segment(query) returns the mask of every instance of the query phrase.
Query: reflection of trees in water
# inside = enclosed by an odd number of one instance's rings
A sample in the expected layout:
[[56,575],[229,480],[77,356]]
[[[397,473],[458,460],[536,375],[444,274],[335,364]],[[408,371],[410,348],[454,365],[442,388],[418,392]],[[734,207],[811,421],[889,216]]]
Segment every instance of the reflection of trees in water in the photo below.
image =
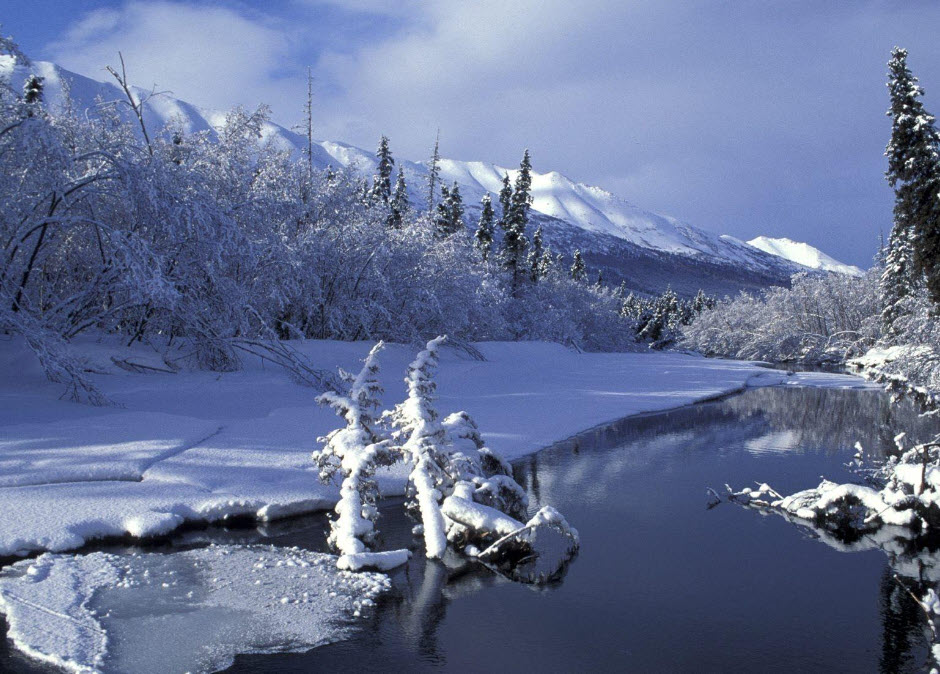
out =
[[904,430],[912,444],[929,440],[940,430],[940,420],[920,418],[916,406],[907,400],[891,404],[888,396],[878,390],[841,390],[788,387],[751,389],[742,395],[729,398],[721,403],[741,417],[761,416],[772,430],[791,431],[797,434],[798,446],[807,449],[819,449],[832,453],[853,447],[859,441],[870,456],[879,456],[894,449],[894,436]]
[[879,584],[880,611],[883,619],[882,642],[882,651],[879,661],[880,671],[887,673],[906,671],[920,671],[927,657],[926,650],[927,644],[924,638],[924,614],[905,588],[901,586],[896,579],[892,568],[886,567]]

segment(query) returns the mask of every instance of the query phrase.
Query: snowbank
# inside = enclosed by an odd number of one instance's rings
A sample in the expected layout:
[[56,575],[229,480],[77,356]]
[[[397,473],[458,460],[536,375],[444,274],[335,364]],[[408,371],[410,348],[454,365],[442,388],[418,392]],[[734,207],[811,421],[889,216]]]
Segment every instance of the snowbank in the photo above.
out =
[[10,625],[8,636],[17,648],[34,658],[74,672],[126,672],[147,673],[215,671],[229,666],[237,653],[305,650],[341,639],[347,622],[362,613],[391,583],[383,574],[338,572],[333,556],[301,550],[263,546],[215,546],[171,554],[112,555],[100,552],[78,556],[50,554],[6,568],[0,577],[0,606]]
[[[142,362],[154,359],[153,350],[88,340],[76,343],[101,389],[122,407],[94,408],[58,400],[61,388],[47,381],[17,341],[0,342],[0,513],[0,556],[75,549],[92,538],[123,535],[146,536],[166,533],[188,520],[213,521],[237,515],[268,519],[333,507],[339,490],[320,484],[311,452],[320,446],[315,440],[337,427],[335,414],[315,404],[316,391],[293,383],[281,368],[248,361],[243,371],[222,374],[206,372],[136,374],[115,366],[111,356]],[[744,362],[701,358],[677,353],[579,353],[548,343],[485,343],[478,345],[486,362],[446,348],[441,355],[437,407],[444,413],[465,409],[478,423],[487,446],[508,459],[530,453],[590,427],[633,414],[663,410],[722,395],[752,385],[809,382]],[[373,344],[313,341],[296,345],[318,368],[356,370]],[[404,375],[415,349],[391,344],[382,355],[382,380],[386,408],[405,397]],[[408,473],[406,468],[376,474],[383,494],[401,493]],[[816,385],[840,385],[861,380],[831,375],[812,375]]]

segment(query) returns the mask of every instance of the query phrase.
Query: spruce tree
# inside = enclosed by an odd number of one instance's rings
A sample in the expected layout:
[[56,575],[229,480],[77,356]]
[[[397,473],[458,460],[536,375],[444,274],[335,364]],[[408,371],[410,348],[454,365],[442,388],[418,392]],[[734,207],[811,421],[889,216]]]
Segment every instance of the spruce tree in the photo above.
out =
[[533,236],[531,249],[527,259],[531,282],[538,282],[541,277],[541,264],[544,251],[543,248],[543,241],[542,228],[540,225],[536,230]]
[[429,162],[427,184],[428,182],[427,205],[428,214],[433,213],[436,204],[435,199],[437,185],[440,175],[440,165],[439,142],[440,132],[438,131],[431,158]]
[[24,103],[31,105],[42,103],[43,98],[44,78],[31,73],[26,79],[23,85],[23,99]]
[[389,141],[387,137],[383,135],[376,153],[378,159],[377,174],[373,177],[372,195],[375,200],[388,204],[391,198],[392,192],[391,176],[393,171],[394,161],[389,146]]
[[550,248],[546,248],[541,257],[539,262],[538,273],[539,279],[544,279],[549,276],[549,275],[555,267],[555,258]]
[[920,280],[914,269],[914,254],[910,229],[896,227],[892,230],[879,285],[882,309],[881,321],[883,330],[886,336],[893,337],[899,333],[898,320],[910,312],[908,301]]
[[935,302],[940,302],[940,200],[940,168],[938,164],[938,144],[940,138],[934,124],[934,117],[925,110],[921,101],[924,92],[907,66],[907,50],[895,47],[889,64],[888,83],[891,105],[888,115],[892,117],[892,135],[886,150],[888,160],[887,181],[895,189],[894,230],[891,238],[898,240],[909,239],[912,245],[914,270],[925,277],[928,291]]
[[531,165],[528,150],[525,150],[511,195],[508,200],[508,213],[504,200],[504,194],[507,190],[508,180],[507,176],[500,197],[505,213],[503,225],[505,229],[503,252],[503,264],[510,274],[511,292],[514,297],[518,297],[525,274],[525,253],[528,243],[525,233],[531,201]]
[[397,229],[402,227],[403,221],[406,213],[409,207],[409,201],[403,168],[400,166],[398,172],[394,193],[390,205],[390,211],[387,222],[392,227]]
[[512,187],[508,173],[503,176],[501,189],[498,196],[500,207],[500,216],[499,225],[504,231],[508,229],[509,216],[511,208],[512,196]]
[[451,188],[442,185],[442,199],[438,206],[438,214],[435,224],[435,233],[441,238],[447,238],[463,230],[464,226],[463,218],[464,209],[458,183],[454,182]]
[[493,245],[495,230],[495,215],[493,209],[490,195],[488,193],[483,196],[481,203],[481,213],[479,223],[474,238],[474,245],[484,262],[488,259]]
[[597,275],[595,283],[595,288],[599,290],[603,288],[603,273],[601,269],[599,269]]
[[574,253],[573,261],[570,270],[570,275],[571,279],[577,282],[582,283],[587,280],[587,273],[584,261],[580,250],[576,249]]

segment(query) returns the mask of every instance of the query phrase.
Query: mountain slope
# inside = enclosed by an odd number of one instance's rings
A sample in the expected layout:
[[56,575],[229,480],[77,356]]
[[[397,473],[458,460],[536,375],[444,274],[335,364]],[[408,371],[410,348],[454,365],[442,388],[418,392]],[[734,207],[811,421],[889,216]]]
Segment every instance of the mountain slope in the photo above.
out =
[[812,246],[802,242],[796,242],[787,238],[774,238],[759,236],[747,242],[748,244],[766,252],[797,263],[810,268],[856,276],[861,276],[864,272],[860,268],[840,262]]
[[[546,239],[554,250],[569,254],[580,247],[589,263],[602,270],[608,284],[623,282],[642,292],[660,292],[668,283],[683,294],[692,294],[700,287],[719,293],[786,284],[795,272],[820,269],[848,273],[851,268],[823,255],[826,264],[813,265],[823,257],[790,257],[770,252],[728,236],[719,236],[665,216],[646,211],[602,189],[576,182],[555,171],[546,173],[532,172],[533,220],[544,227]],[[47,62],[36,62],[27,69],[0,62],[0,75],[5,71],[18,88],[30,70],[45,78],[45,97],[49,106],[61,105],[67,90],[74,109],[94,112],[98,106],[124,100],[123,92],[113,83],[84,77]],[[170,126],[186,134],[202,132],[214,135],[225,124],[226,114],[207,110],[168,95],[157,95],[146,99],[144,119],[151,132]],[[458,183],[472,222],[481,197],[488,192],[497,195],[504,174],[514,180],[518,171],[483,162],[443,159],[440,164],[442,184]],[[373,153],[341,142],[324,140],[315,142],[313,162],[319,167],[349,166],[370,177],[377,163]],[[424,192],[428,170],[424,162],[400,161],[412,193],[412,203],[418,208],[423,208],[427,197]],[[263,126],[263,137],[278,148],[298,152],[307,145],[304,137],[270,121]],[[116,109],[129,119],[131,110],[119,105]],[[145,99],[150,91],[135,88],[136,94]]]

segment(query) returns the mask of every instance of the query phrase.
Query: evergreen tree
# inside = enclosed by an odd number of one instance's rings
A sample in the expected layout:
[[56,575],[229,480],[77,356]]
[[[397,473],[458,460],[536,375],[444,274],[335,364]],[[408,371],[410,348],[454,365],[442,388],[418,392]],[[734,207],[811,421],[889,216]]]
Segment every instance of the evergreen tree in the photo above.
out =
[[435,233],[441,238],[447,238],[463,230],[464,226],[463,218],[464,209],[458,185],[455,181],[451,188],[442,185],[442,199],[438,206],[438,215],[435,222]]
[[409,201],[403,168],[400,166],[398,172],[394,194],[390,204],[390,210],[387,222],[390,227],[397,228],[401,228],[406,213],[409,207]]
[[527,259],[531,281],[536,283],[541,277],[541,265],[544,251],[543,248],[543,238],[541,225],[539,226],[534,233],[532,240],[532,245]]
[[440,178],[440,166],[439,141],[440,133],[438,128],[438,130],[432,154],[429,162],[427,184],[428,182],[427,204],[428,214],[433,213],[436,202],[435,203],[436,188]]
[[377,174],[373,177],[372,195],[375,200],[388,204],[391,198],[392,192],[392,187],[391,178],[394,164],[394,160],[389,147],[389,141],[387,137],[383,135],[376,153],[378,159]]
[[511,208],[512,196],[512,187],[508,173],[503,176],[501,189],[498,196],[500,207],[500,216],[499,225],[504,231],[508,230],[509,216]]
[[622,281],[615,292],[616,297],[622,300],[626,297],[627,293],[627,286],[625,281]]
[[495,215],[492,206],[490,195],[488,193],[483,196],[481,203],[481,214],[478,226],[475,235],[474,245],[484,262],[488,259],[493,245],[495,230]]
[[500,195],[501,203],[504,207],[503,225],[505,229],[503,252],[504,267],[510,272],[511,292],[514,297],[518,296],[525,274],[525,253],[528,243],[525,233],[531,201],[531,166],[528,149],[523,157],[514,187],[508,200],[508,213],[503,195],[507,191],[508,175]]
[[934,124],[934,117],[925,110],[921,101],[923,91],[907,65],[907,50],[895,47],[889,64],[888,83],[891,105],[888,115],[892,117],[892,135],[885,152],[889,162],[886,178],[895,191],[894,226],[893,238],[907,237],[912,244],[914,268],[917,273],[925,276],[928,291],[935,302],[940,302],[940,200],[940,168],[938,164],[938,144],[940,138]]
[[546,248],[541,257],[540,262],[539,260],[538,274],[539,279],[543,279],[549,276],[549,275],[555,267],[555,258],[550,248]]
[[599,290],[603,288],[603,273],[601,269],[599,269],[597,275],[595,283],[595,288]]
[[879,283],[882,311],[881,319],[883,330],[886,336],[893,337],[897,335],[899,329],[898,320],[910,312],[909,300],[920,280],[914,269],[914,255],[910,229],[895,227],[892,231],[888,244],[884,266]]
[[26,104],[33,105],[40,104],[43,99],[44,78],[31,73],[26,79],[23,85],[23,100]]
[[587,273],[584,261],[580,250],[576,249],[574,253],[573,261],[570,270],[570,275],[571,279],[577,282],[582,283],[587,280]]

